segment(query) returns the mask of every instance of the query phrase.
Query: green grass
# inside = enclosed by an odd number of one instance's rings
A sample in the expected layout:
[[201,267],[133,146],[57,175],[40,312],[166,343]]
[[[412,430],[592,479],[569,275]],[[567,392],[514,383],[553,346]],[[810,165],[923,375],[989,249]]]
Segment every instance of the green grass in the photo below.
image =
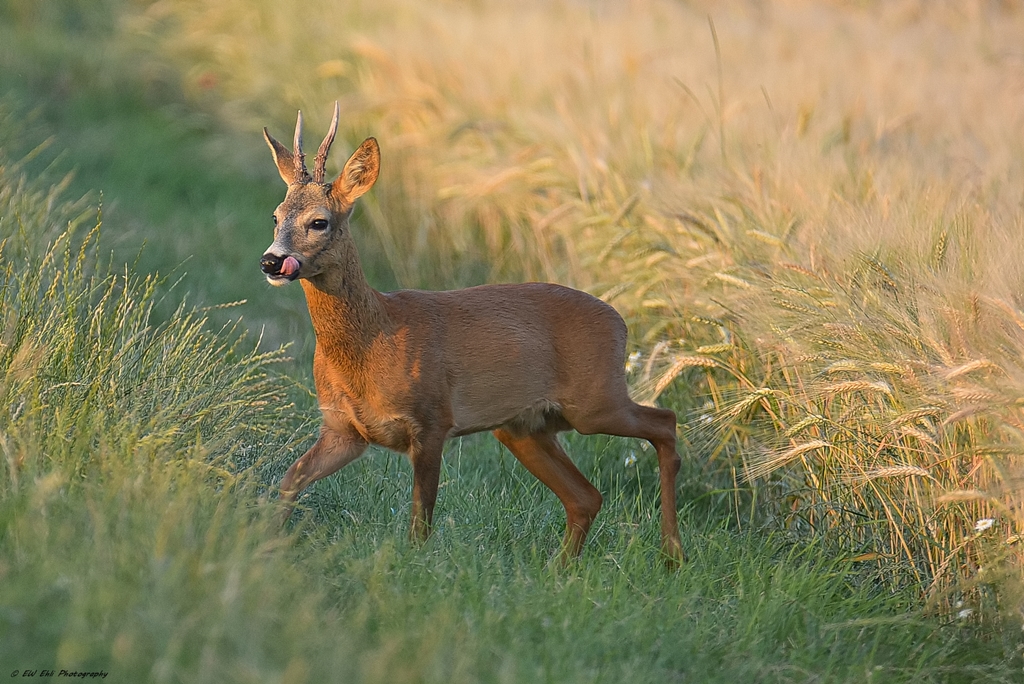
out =
[[[406,542],[412,473],[404,457],[377,450],[306,491],[287,531],[276,528],[277,507],[265,499],[289,463],[313,442],[317,416],[309,376],[310,331],[299,289],[270,289],[257,272],[258,257],[270,239],[269,211],[284,193],[266,152],[238,99],[188,91],[190,62],[161,40],[144,50],[114,18],[137,16],[118,2],[51,5],[11,1],[0,5],[0,629],[0,666],[12,669],[103,669],[124,682],[437,682],[802,681],[1013,682],[1022,672],[1021,643],[1012,563],[975,544],[953,558],[989,572],[965,574],[937,602],[902,558],[881,559],[845,528],[817,524],[815,495],[851,499],[841,470],[806,468],[755,486],[742,480],[743,464],[785,453],[776,440],[813,409],[841,427],[861,427],[862,444],[885,442],[879,427],[910,406],[843,403],[815,388],[838,381],[825,369],[759,353],[753,338],[822,324],[789,305],[807,302],[734,297],[719,272],[760,285],[765,263],[804,254],[802,243],[779,250],[751,231],[785,234],[792,215],[715,176],[706,154],[683,166],[720,194],[686,208],[717,240],[663,218],[651,197],[629,191],[628,163],[587,177],[603,190],[569,212],[579,223],[578,263],[563,262],[555,239],[548,266],[561,274],[586,266],[595,282],[621,279],[617,304],[629,313],[648,361],[658,340],[686,338],[661,347],[661,360],[633,374],[640,388],[676,372],[660,397],[684,417],[681,530],[690,562],[677,572],[665,571],[658,556],[656,458],[631,440],[573,436],[566,449],[606,498],[581,560],[563,569],[552,562],[565,521],[559,502],[487,434],[450,442],[444,464],[434,534],[423,547]],[[364,208],[364,260],[375,284],[462,283],[548,272],[505,230],[553,200],[524,175],[494,196],[465,200],[495,175],[497,160],[462,137],[445,180],[462,182],[437,209],[412,139],[391,167],[391,184]],[[878,269],[837,266],[819,298],[839,301],[851,317],[887,315],[905,325],[903,299],[891,303]],[[947,448],[985,447],[999,432],[977,423],[948,437]],[[1014,348],[1003,327],[976,326],[959,339]],[[942,398],[952,364],[934,352],[928,392]],[[873,347],[843,350],[869,364],[892,348],[878,335]],[[766,407],[747,395],[767,382],[787,395]],[[955,256],[984,246],[961,225]],[[297,96],[254,109],[284,118]],[[1001,396],[1016,397],[1012,373],[992,384]],[[707,323],[722,302],[745,314]],[[908,403],[920,396],[893,382],[898,399]],[[272,349],[292,339],[294,363]],[[885,518],[861,518],[861,528],[883,528]],[[977,267],[969,257],[954,256],[951,268]],[[956,525],[988,509],[964,507]],[[800,479],[805,473],[824,478],[833,490]],[[430,223],[404,225],[422,209]],[[560,192],[570,185],[539,170]],[[455,243],[461,253],[434,261]],[[242,307],[207,309],[244,298]]]

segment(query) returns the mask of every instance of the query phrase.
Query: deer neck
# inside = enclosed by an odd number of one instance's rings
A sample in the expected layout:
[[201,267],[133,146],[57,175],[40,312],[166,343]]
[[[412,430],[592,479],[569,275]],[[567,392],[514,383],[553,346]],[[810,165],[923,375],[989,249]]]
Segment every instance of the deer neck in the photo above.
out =
[[333,268],[312,278],[300,281],[303,287],[318,346],[328,357],[357,372],[372,343],[391,328],[391,322],[385,308],[382,295],[371,287],[366,280],[356,255],[348,254],[341,268]]

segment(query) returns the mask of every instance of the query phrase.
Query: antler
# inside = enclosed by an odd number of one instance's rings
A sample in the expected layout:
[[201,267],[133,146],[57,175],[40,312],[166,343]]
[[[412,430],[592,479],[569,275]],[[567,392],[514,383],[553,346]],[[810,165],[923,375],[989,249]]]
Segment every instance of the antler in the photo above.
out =
[[336,100],[332,123],[326,136],[320,146],[314,162],[313,181],[317,183],[324,183],[325,166],[330,148],[334,140],[338,126],[340,114],[340,105]]
[[310,181],[310,176],[304,162],[304,154],[302,151],[302,130],[303,120],[301,110],[298,112],[293,144],[294,150],[293,158],[295,173],[295,182],[303,183]]

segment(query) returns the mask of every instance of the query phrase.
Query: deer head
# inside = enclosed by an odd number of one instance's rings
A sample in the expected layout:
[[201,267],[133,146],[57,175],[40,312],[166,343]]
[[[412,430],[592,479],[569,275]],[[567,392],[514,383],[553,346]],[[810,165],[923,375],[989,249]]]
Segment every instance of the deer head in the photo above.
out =
[[351,156],[339,177],[332,182],[324,182],[325,164],[338,127],[340,109],[337,101],[331,126],[316,155],[312,176],[307,169],[302,148],[302,113],[298,113],[292,152],[271,136],[265,127],[264,134],[282,178],[288,186],[285,198],[273,213],[274,241],[261,259],[261,268],[272,285],[282,285],[298,278],[312,279],[332,267],[348,263],[355,248],[349,232],[349,218],[355,201],[373,185],[379,173],[380,153],[375,138],[367,138]]

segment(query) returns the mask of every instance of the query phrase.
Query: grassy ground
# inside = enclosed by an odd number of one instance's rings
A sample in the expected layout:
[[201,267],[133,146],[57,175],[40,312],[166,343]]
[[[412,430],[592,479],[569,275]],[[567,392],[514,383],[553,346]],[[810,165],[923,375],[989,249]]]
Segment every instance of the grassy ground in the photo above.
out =
[[[1015,413],[1018,285],[1005,239],[1021,223],[1011,110],[1014,14],[994,23],[980,4],[968,15],[822,6],[755,16],[735,7],[719,16],[652,2],[629,22],[610,8],[534,7],[512,14],[496,3],[432,10],[401,2],[369,8],[178,2],[128,5],[113,1],[54,5],[12,1],[0,5],[0,294],[2,298],[0,452],[0,664],[9,669],[105,669],[113,681],[196,682],[439,681],[1017,681],[1021,671],[1017,566],[1005,540],[1017,531]],[[673,574],[657,561],[656,458],[629,441],[597,437],[567,439],[569,453],[605,495],[606,504],[579,563],[563,570],[550,564],[564,520],[558,502],[487,435],[448,445],[434,537],[421,549],[405,542],[412,473],[402,457],[377,451],[310,489],[289,535],[273,529],[274,507],[260,498],[316,430],[308,367],[310,333],[299,291],[268,289],[255,267],[270,237],[269,212],[283,191],[257,132],[264,123],[286,139],[295,105],[318,132],[334,97],[346,103],[345,143],[375,132],[385,146],[386,174],[360,213],[364,259],[374,284],[442,286],[537,276],[575,282],[609,298],[629,317],[642,357],[633,377],[639,389],[680,411],[687,456],[681,481],[683,541],[693,561]],[[961,84],[951,73],[970,73],[973,99],[944,101],[945,118],[922,108],[925,86],[892,91],[884,69],[921,61],[955,37],[971,39],[924,79],[930,85]],[[800,34],[830,54],[837,67],[782,57]],[[874,74],[861,102],[835,83],[850,73]],[[776,56],[779,72],[743,72],[765,53]],[[297,364],[263,352],[291,339]],[[878,33],[872,60],[850,38]],[[757,21],[773,28],[743,44]],[[510,21],[529,39],[508,43]],[[695,46],[682,55],[661,51],[666,44]],[[964,181],[953,158],[977,170]],[[990,517],[994,527],[974,533],[974,521]],[[196,311],[243,298],[245,306]],[[102,229],[92,232],[102,191]]]

